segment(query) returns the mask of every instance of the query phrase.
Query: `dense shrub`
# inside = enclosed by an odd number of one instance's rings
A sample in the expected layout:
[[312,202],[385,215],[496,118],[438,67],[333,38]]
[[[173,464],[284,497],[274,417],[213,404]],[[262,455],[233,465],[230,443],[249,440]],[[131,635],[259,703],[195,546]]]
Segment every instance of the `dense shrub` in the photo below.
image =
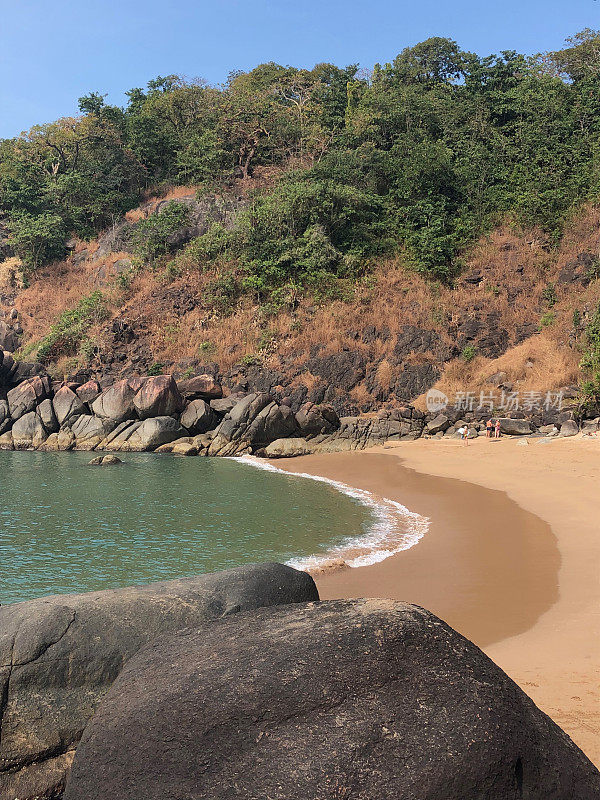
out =
[[75,307],[61,314],[57,321],[50,329],[49,333],[40,342],[37,351],[37,359],[42,362],[53,360],[61,356],[70,355],[86,348],[87,339],[86,334],[91,327],[105,319],[107,315],[106,302],[103,294],[98,290],[81,299]]

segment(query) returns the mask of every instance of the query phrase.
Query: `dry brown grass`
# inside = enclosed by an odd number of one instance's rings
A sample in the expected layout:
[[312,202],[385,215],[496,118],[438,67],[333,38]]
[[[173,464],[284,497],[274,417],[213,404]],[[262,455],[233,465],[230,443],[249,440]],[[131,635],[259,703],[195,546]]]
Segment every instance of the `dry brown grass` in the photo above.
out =
[[5,260],[0,263],[0,289],[8,293],[21,290],[23,287],[23,279],[22,275],[23,265],[21,261],[15,256]]
[[[348,290],[353,293],[347,301],[335,301],[316,307],[312,299],[302,299],[297,310],[265,318],[262,310],[247,299],[240,303],[226,318],[202,306],[206,285],[219,274],[213,270],[188,272],[167,283],[159,273],[144,269],[133,278],[130,288],[123,292],[110,289],[114,315],[138,324],[155,361],[170,364],[189,358],[217,362],[225,372],[247,355],[256,354],[260,341],[269,336],[276,345],[263,354],[266,364],[277,367],[281,359],[291,358],[301,367],[312,352],[332,353],[344,348],[362,352],[367,360],[378,365],[375,382],[385,390],[394,384],[397,368],[393,351],[397,333],[405,324],[438,332],[441,341],[454,346],[453,335],[467,319],[476,317],[486,323],[487,314],[496,314],[489,324],[505,328],[510,334],[509,350],[497,360],[478,356],[468,364],[461,357],[446,365],[438,385],[445,393],[487,387],[486,380],[493,372],[506,371],[507,379],[525,391],[556,388],[576,381],[580,354],[573,346],[571,333],[573,312],[576,307],[583,316],[600,302],[600,280],[585,289],[576,284],[565,289],[556,283],[561,268],[583,251],[600,253],[600,209],[591,207],[574,218],[558,252],[550,252],[540,231],[519,232],[505,225],[480,240],[471,253],[463,276],[454,289],[430,282],[405,268],[402,257],[381,262],[367,279]],[[104,263],[109,280],[115,260],[127,257],[126,253],[114,253],[107,259],[75,265],[71,260],[39,270],[29,288],[20,292],[17,302],[28,338],[40,339],[58,315],[97,288],[97,268]],[[555,323],[519,345],[516,330],[525,325],[535,331],[543,314],[552,311]],[[193,193],[196,187],[176,187],[147,201],[152,202]],[[256,184],[276,181],[278,170],[260,170],[252,179]],[[549,282],[557,285],[557,302],[551,309],[543,293]],[[434,359],[431,354],[405,354],[408,364]],[[368,402],[366,386],[360,385],[355,391],[357,405]],[[193,300],[191,310],[177,311],[177,297]],[[307,372],[298,379],[310,389],[317,379]],[[478,285],[466,282],[463,278],[475,273],[482,275]],[[384,334],[378,338],[362,337],[368,328]]]

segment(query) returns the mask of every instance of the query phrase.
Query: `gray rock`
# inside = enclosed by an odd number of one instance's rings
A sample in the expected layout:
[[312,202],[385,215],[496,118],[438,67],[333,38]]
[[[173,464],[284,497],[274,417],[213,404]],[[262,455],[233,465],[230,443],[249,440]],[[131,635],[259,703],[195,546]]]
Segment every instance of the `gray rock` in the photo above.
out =
[[95,416],[105,419],[112,420],[115,424],[123,421],[127,419],[136,419],[136,412],[134,404],[134,397],[140,386],[132,385],[132,381],[121,380],[101,393],[92,403],[92,410]]
[[112,454],[102,456],[101,455],[94,458],[87,465],[101,465],[105,466],[122,464],[123,462],[116,456]]
[[210,405],[213,410],[220,414],[228,414],[238,402],[243,399],[247,395],[235,393],[224,398],[215,399],[210,401]]
[[298,427],[304,437],[331,433],[339,428],[340,424],[339,418],[333,407],[323,404],[319,405],[308,402],[302,405],[295,416]]
[[163,416],[144,420],[128,437],[121,445],[120,449],[124,451],[149,451],[154,450],[159,446],[183,437],[187,435],[187,432],[173,417]]
[[47,377],[34,376],[22,382],[7,393],[7,397],[10,413],[13,420],[17,420],[25,414],[35,410],[36,406],[51,395],[50,382]]
[[83,403],[90,404],[102,393],[98,382],[94,380],[91,380],[77,388],[76,392],[78,396]]
[[0,348],[9,352],[13,352],[19,348],[19,335],[14,327],[8,325],[2,320],[0,320]]
[[450,421],[448,417],[443,414],[439,414],[433,419],[427,423],[426,428],[428,433],[432,435],[442,432],[446,431],[450,426]]
[[97,449],[107,449],[119,451],[138,428],[142,425],[142,421],[137,420],[133,421],[128,420],[121,423],[110,433],[102,441],[97,447]]
[[87,413],[88,409],[74,391],[64,384],[55,394],[52,402],[55,414],[60,427],[64,426],[68,422],[76,417]]
[[293,457],[310,454],[314,451],[314,447],[304,438],[285,438],[278,439],[268,445],[260,454],[267,458],[282,458]]
[[191,378],[182,380],[177,382],[177,387],[180,393],[187,399],[201,399],[210,400],[222,398],[223,391],[221,385],[213,376],[207,374],[203,374]]
[[559,436],[562,437],[569,437],[577,435],[579,431],[578,423],[573,420],[567,420],[561,424]]
[[500,418],[500,430],[501,434],[510,435],[529,435],[532,431],[531,425],[528,420],[520,419]]
[[209,455],[235,455],[250,450],[248,431],[250,425],[263,409],[273,403],[272,398],[267,393],[251,393],[238,402],[226,416],[215,431],[209,450]]
[[174,379],[171,375],[161,375],[147,378],[134,397],[133,402],[135,408],[140,419],[146,419],[152,417],[169,416],[180,412],[184,406],[184,400],[178,389]]
[[573,742],[478,648],[430,613],[416,606],[385,600],[353,600],[260,609],[218,621],[201,631],[188,630],[156,640],[129,661],[85,729],[64,800],[126,799],[131,800],[178,800],[182,798],[301,800],[340,798],[363,800],[591,800],[600,797],[600,774]]
[[18,418],[12,428],[13,445],[15,450],[35,449],[41,445],[47,438],[47,434],[40,418],[36,412],[32,411]]
[[[136,587],[77,595],[56,596],[0,607],[0,798],[56,797],[50,792],[62,786],[77,742],[100,701],[129,658],[158,635],[188,627],[196,629],[217,618],[260,606],[316,600],[318,596],[313,580],[309,575],[277,563],[243,567],[219,573]],[[112,795],[100,793],[98,797],[107,798]]]
[[115,426],[114,421],[107,419],[101,419],[92,415],[81,415],[76,418],[70,426],[70,428],[75,438],[75,446],[80,450],[90,450],[94,449],[102,442]]
[[38,405],[37,412],[45,428],[48,433],[57,433],[60,427],[54,411],[52,401],[48,398]]
[[190,402],[181,416],[180,421],[183,426],[192,434],[201,434],[213,429],[219,424],[219,417],[211,407],[203,399],[198,399]]

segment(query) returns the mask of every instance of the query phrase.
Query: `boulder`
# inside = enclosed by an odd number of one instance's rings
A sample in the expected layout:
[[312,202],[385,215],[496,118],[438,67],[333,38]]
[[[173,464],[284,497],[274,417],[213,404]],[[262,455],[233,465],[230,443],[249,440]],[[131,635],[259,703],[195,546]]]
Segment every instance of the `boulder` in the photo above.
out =
[[312,800],[330,798],[370,800],[549,800],[594,800],[600,796],[600,774],[573,742],[479,649],[432,614],[419,607],[388,600],[352,600],[265,608],[216,621],[203,631],[190,630],[157,639],[130,659],[88,724],[78,749],[64,800],[202,798],[214,800]]
[[78,396],[81,401],[86,404],[91,404],[101,393],[101,389],[99,384],[96,380],[91,380],[78,387],[76,391]]
[[162,375],[148,378],[134,396],[133,403],[140,419],[162,416],[169,416],[180,412],[184,406],[184,400],[177,388],[175,381],[171,375]]
[[2,320],[0,320],[0,348],[6,351],[13,352],[19,348],[19,336],[15,329]]
[[55,414],[52,402],[48,397],[37,407],[37,412],[45,428],[48,433],[57,433],[60,427]]
[[[158,635],[188,627],[196,629],[217,618],[260,606],[316,600],[318,596],[312,577],[278,563],[243,567],[219,573],[136,587],[77,595],[54,596],[0,607],[0,798],[24,800],[35,797],[55,797],[63,785],[75,746],[99,702],[129,658]],[[114,797],[101,792],[98,797]]]
[[232,455],[239,454],[250,449],[249,441],[246,435],[250,424],[262,410],[273,402],[271,396],[266,393],[253,393],[246,396],[236,404],[226,416],[215,431],[214,437],[209,450],[209,455]]
[[90,414],[78,416],[70,426],[75,439],[75,445],[78,450],[93,450],[102,442],[115,426],[114,421],[107,419],[101,419]]
[[7,397],[11,418],[17,420],[24,415],[32,411],[45,399],[51,395],[50,380],[46,377],[35,376],[21,382],[18,386],[8,391]]
[[87,465],[101,465],[105,466],[122,464],[123,462],[118,457],[113,454],[109,454],[101,457],[101,455],[94,458]]
[[[121,445],[120,449],[126,451],[151,451],[164,444],[186,436],[187,432],[176,420],[168,416],[159,416],[159,417],[143,420]],[[110,449],[117,449],[112,445]]]
[[130,381],[123,380],[116,383],[102,392],[92,403],[92,410],[95,416],[113,421],[115,424],[128,419],[136,419],[136,410],[134,404],[134,398],[137,390],[132,386]]
[[13,445],[15,450],[35,449],[41,445],[47,438],[47,433],[38,414],[34,410],[18,418],[12,428]]
[[219,417],[211,407],[203,399],[198,399],[190,402],[181,416],[180,421],[185,428],[193,434],[201,434],[213,429],[219,424]]
[[279,438],[284,438],[298,432],[295,416],[290,407],[286,406],[280,406],[273,401],[261,411],[250,424],[245,435],[253,447],[259,447]]
[[72,389],[65,385],[62,385],[55,394],[52,402],[55,414],[59,424],[61,427],[76,417],[87,413],[89,411],[77,394]]
[[236,404],[246,396],[244,393],[235,393],[223,398],[210,400],[210,407],[219,414],[226,414],[230,412]]
[[223,393],[221,384],[211,375],[203,374],[187,379],[182,380],[177,382],[177,387],[180,393],[187,399],[203,399],[210,400],[222,398]]
[[560,429],[559,437],[567,437],[576,436],[579,432],[579,427],[577,423],[573,420],[567,420],[561,424]]
[[432,435],[442,432],[446,431],[450,426],[450,420],[445,414],[439,414],[427,423],[426,428],[427,432]]
[[10,430],[0,435],[0,450],[14,450],[12,431]]
[[7,430],[12,426],[12,418],[10,417],[10,413],[8,403],[6,399],[0,399],[0,434],[4,433]]
[[260,452],[260,455],[269,458],[280,458],[293,457],[310,454],[314,452],[314,447],[304,438],[285,438],[283,439],[278,439],[268,445],[264,450]]
[[520,419],[500,418],[500,430],[501,434],[510,435],[527,435],[531,434],[532,430],[530,422],[524,419]]
[[142,425],[142,421],[137,420],[135,421],[128,420],[121,423],[103,439],[97,447],[97,449],[105,450],[107,449],[119,451],[126,445],[126,443],[136,430]]
[[333,407],[323,404],[319,405],[308,402],[302,405],[295,416],[298,427],[304,437],[331,433],[339,427],[340,423],[339,418]]

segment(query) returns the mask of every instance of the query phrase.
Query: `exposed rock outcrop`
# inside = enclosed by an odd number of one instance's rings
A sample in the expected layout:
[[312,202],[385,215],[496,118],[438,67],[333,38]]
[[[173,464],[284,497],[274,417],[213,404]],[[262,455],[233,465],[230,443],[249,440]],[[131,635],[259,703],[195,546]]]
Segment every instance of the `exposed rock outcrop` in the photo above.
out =
[[86,406],[74,391],[65,385],[63,386],[54,394],[53,403],[54,412],[60,426],[64,425],[70,420],[81,415],[89,412]]
[[149,377],[138,390],[133,399],[134,406],[140,419],[146,419],[152,417],[169,416],[180,412],[184,407],[184,400],[178,389],[174,379],[168,374],[154,377]]
[[[38,797],[53,797],[64,784],[65,775],[82,732],[99,702],[130,657],[158,635],[184,628],[198,628],[217,618],[261,606],[316,600],[318,596],[312,577],[278,563],[243,567],[214,574],[117,590],[51,597],[0,607],[0,798],[26,800]],[[100,793],[99,797],[112,797],[109,791]]]
[[35,410],[36,406],[51,395],[50,380],[46,377],[35,376],[21,382],[18,386],[7,392],[7,399],[11,418],[16,421],[25,414]]
[[102,797],[153,800],[180,798],[303,800],[321,798],[460,800],[484,797],[488,800],[592,800],[600,796],[600,774],[582,752],[502,671],[475,646],[425,609],[393,601],[355,600],[261,609],[216,622],[203,631],[185,631],[156,640],[128,662],[85,730],[64,800],[91,800]]
[[38,414],[34,411],[31,411],[18,418],[12,428],[13,447],[17,450],[34,449],[40,446],[47,439],[47,433]]
[[201,399],[197,399],[190,402],[181,416],[180,419],[181,424],[192,434],[201,434],[214,429],[218,424],[220,417],[211,407],[208,403]]
[[186,431],[173,417],[163,416],[143,420],[128,437],[126,441],[122,444],[120,449],[128,451],[148,451],[153,450],[162,445],[180,438],[186,435]]

